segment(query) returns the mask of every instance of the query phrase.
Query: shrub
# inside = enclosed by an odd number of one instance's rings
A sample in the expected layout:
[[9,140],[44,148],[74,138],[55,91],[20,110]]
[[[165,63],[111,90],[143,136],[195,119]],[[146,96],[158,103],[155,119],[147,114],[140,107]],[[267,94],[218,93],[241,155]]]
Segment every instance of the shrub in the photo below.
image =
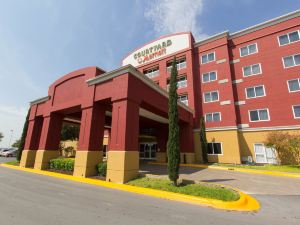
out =
[[107,162],[102,162],[98,164],[97,167],[98,175],[104,177],[106,177],[107,169]]
[[68,158],[56,158],[58,159],[54,159],[50,160],[50,169],[66,171],[74,171],[74,159]]
[[300,162],[300,135],[298,134],[291,134],[287,132],[276,131],[274,132],[270,132],[267,136],[266,140],[264,144],[269,147],[276,149],[278,159],[279,159],[280,164],[292,165],[299,164]]

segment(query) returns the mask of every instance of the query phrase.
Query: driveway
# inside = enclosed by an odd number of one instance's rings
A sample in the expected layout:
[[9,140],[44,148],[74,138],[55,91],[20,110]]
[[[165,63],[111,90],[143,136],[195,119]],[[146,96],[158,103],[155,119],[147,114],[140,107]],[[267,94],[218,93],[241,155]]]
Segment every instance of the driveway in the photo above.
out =
[[[208,182],[218,183],[232,186],[242,190],[243,191],[250,194],[267,195],[284,195],[288,196],[293,195],[300,196],[300,178],[295,178],[281,177],[266,175],[254,174],[231,171],[211,169],[192,168],[186,167],[180,167],[180,178]],[[142,173],[146,173],[167,177],[167,167],[159,165],[150,165],[145,163],[141,163],[140,168]]]
[[0,167],[0,224],[11,225],[41,225],[81,225],[98,224],[131,225],[135,224],[144,225],[154,225],[158,224],[169,225],[180,225],[184,224],[195,225],[203,224],[218,225],[261,225],[265,224],[272,225],[295,225],[300,224],[299,208],[300,196],[260,195],[255,195],[262,203],[262,209],[258,213],[250,212],[233,212],[220,210],[146,196],[74,182]]

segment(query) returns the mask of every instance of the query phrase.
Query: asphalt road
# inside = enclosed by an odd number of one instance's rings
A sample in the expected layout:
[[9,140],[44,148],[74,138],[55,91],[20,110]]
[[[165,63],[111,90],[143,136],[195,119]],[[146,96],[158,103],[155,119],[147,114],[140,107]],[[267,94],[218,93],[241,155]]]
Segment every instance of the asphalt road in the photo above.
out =
[[300,199],[299,195],[253,195],[262,202],[262,208],[258,213],[250,212],[231,212],[166,200],[110,189],[69,181],[62,180],[55,178],[23,172],[0,167],[0,225],[75,225],[81,225],[100,224],[107,225],[111,224],[118,225],[142,225],[146,224],[179,225],[207,224],[238,225],[254,224],[261,225],[270,224],[287,225],[300,225],[299,205]]

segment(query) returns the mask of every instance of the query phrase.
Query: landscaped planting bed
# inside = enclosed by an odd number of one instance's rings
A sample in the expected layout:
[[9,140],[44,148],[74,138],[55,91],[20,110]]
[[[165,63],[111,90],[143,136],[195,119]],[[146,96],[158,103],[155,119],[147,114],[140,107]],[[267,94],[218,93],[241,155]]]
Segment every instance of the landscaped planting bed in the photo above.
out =
[[129,185],[137,186],[165,191],[173,192],[188,195],[196,196],[205,198],[214,199],[225,201],[235,201],[240,198],[239,193],[231,189],[222,187],[222,186],[211,184],[204,183],[194,184],[181,184],[175,187],[170,180],[165,179],[155,178],[144,177],[142,178],[138,178],[127,183]]

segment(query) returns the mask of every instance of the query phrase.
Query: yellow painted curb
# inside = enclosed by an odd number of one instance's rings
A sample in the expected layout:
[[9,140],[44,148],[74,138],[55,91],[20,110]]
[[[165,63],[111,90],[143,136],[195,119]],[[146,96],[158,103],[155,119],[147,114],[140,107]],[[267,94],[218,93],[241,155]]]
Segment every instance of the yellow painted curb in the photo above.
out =
[[194,204],[200,205],[204,205],[219,209],[239,211],[254,211],[259,209],[260,205],[258,201],[254,198],[236,189],[234,189],[240,193],[240,199],[236,201],[228,202],[223,201],[192,196],[170,192],[163,191],[152,189],[140,187],[133,186],[124,184],[119,184],[88,178],[75,177],[71,175],[68,175],[57,173],[27,168],[22,168],[22,167],[4,164],[1,164],[0,166],[17,170],[58,178],[68,180],[99,186],[130,192],[150,196],[165,199]]
[[[286,173],[285,172],[269,171],[262,170],[250,169],[239,168],[220,166],[207,165],[201,164],[180,164],[181,167],[187,167],[212,169],[221,170],[231,171],[247,173],[259,174],[266,175],[277,176],[295,178],[300,178],[300,174]],[[157,165],[167,165],[167,163],[149,162],[148,163],[148,164]]]

